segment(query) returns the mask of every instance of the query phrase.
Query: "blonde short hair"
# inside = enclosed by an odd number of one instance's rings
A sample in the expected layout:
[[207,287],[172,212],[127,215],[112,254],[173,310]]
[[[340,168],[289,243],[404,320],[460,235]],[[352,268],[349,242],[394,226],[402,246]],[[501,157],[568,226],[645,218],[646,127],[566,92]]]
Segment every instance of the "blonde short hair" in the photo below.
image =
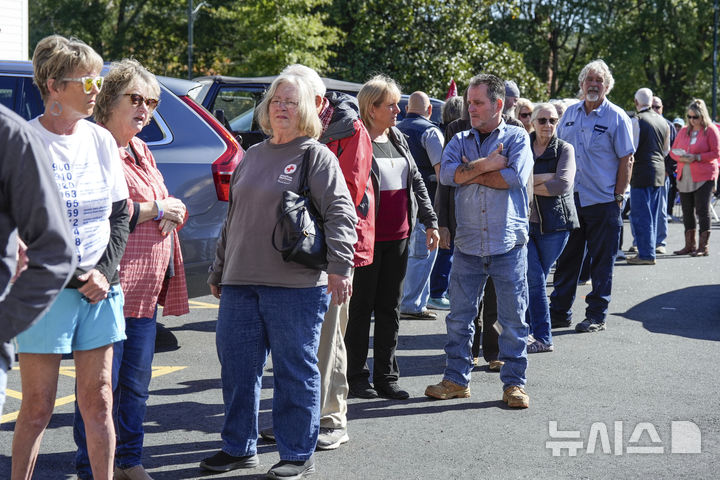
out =
[[318,116],[317,109],[315,103],[315,94],[311,85],[303,78],[297,75],[291,74],[281,74],[274,80],[257,109],[258,113],[258,122],[265,134],[273,136],[269,112],[270,103],[281,85],[287,83],[295,86],[298,91],[298,105],[297,109],[298,129],[309,137],[317,139],[322,132],[322,126]]
[[[159,99],[161,91],[160,85],[154,75],[150,72],[137,61],[133,59],[124,59],[118,62],[114,62],[104,80],[103,87],[97,97],[94,116],[97,121],[102,124],[107,124],[119,100],[123,98],[125,90],[134,84],[139,83],[139,86],[145,85],[151,98]],[[150,122],[151,117],[154,111],[151,111],[147,119],[146,124]]]
[[534,107],[533,103],[529,99],[525,98],[518,98],[514,108],[515,118],[520,118],[520,112],[522,108],[526,108],[532,112]]
[[79,39],[71,37],[69,39],[59,35],[51,35],[40,40],[36,46],[32,60],[34,72],[34,82],[39,89],[44,102],[48,100],[49,94],[47,83],[49,79],[54,79],[58,82],[66,83],[62,79],[68,77],[78,70],[90,70],[100,72],[103,66],[103,60],[92,48]]
[[399,87],[395,81],[389,77],[384,75],[376,75],[369,80],[363,85],[358,93],[357,98],[359,106],[361,119],[369,130],[373,127],[373,120],[370,116],[370,110],[372,106],[378,107],[387,99],[391,99],[398,103],[401,97],[401,92]]

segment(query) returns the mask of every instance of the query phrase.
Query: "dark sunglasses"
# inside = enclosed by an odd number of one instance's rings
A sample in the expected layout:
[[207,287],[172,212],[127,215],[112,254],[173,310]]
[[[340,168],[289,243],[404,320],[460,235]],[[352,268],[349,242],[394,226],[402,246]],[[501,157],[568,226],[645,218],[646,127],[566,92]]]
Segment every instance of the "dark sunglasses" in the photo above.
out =
[[551,125],[555,125],[558,121],[558,118],[551,117],[549,118],[536,118],[536,120],[540,125],[544,125],[548,123],[548,121]]
[[522,118],[527,118],[531,116],[533,114],[531,113],[521,113],[518,115]]
[[695,120],[695,119],[699,119],[700,117],[696,115],[687,115],[687,118]]
[[129,96],[132,106],[137,108],[143,103],[149,108],[147,109],[153,110],[158,106],[159,100],[151,98],[146,98],[138,94],[125,93],[124,96]]
[[663,107],[661,106],[652,106],[652,109],[655,110],[659,110]]

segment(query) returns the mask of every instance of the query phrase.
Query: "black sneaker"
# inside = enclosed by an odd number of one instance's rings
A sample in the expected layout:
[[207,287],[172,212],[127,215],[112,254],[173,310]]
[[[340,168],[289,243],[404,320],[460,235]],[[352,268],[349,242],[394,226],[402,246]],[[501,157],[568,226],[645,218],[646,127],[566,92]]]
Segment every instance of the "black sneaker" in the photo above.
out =
[[292,461],[282,460],[271,468],[267,473],[266,478],[280,480],[295,480],[300,479],[308,475],[315,473],[315,467],[312,455],[307,461]]
[[367,382],[355,382],[349,384],[349,396],[351,397],[367,399],[373,399],[378,397],[378,392]]
[[220,451],[212,456],[205,459],[200,462],[200,467],[206,470],[217,472],[226,472],[241,468],[253,468],[259,466],[259,460],[257,455],[242,456],[238,457],[230,455],[223,451]]
[[575,328],[576,332],[586,333],[593,332],[601,331],[606,329],[605,322],[596,322],[586,319],[581,322],[577,324]]
[[271,443],[275,443],[276,441],[273,428],[271,427],[260,430],[260,437],[266,441]]
[[551,316],[551,328],[555,329],[556,328],[566,328],[571,326],[572,324],[572,320],[568,318],[562,319],[559,318],[555,318]]
[[392,382],[384,384],[380,384],[376,382],[375,384],[375,388],[378,394],[382,397],[387,399],[402,400],[408,399],[410,395],[408,392],[400,388],[396,382]]
[[400,318],[403,319],[428,320],[437,320],[437,314],[426,309],[425,309],[420,312],[400,312]]

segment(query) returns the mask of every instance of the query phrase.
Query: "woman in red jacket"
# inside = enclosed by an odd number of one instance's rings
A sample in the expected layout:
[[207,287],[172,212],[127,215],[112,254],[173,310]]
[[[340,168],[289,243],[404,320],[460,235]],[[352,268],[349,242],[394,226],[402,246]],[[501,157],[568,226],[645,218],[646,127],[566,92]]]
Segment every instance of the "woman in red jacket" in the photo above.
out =
[[[705,102],[700,99],[694,99],[687,108],[687,126],[681,129],[676,138],[670,156],[677,161],[677,185],[680,195],[685,231],[685,247],[673,253],[677,255],[707,256],[709,252],[708,246],[710,233],[710,215],[709,210],[710,200],[718,174],[718,159],[720,155],[720,134],[710,118]],[[700,234],[697,250],[695,242],[696,225],[695,214],[698,218]]]

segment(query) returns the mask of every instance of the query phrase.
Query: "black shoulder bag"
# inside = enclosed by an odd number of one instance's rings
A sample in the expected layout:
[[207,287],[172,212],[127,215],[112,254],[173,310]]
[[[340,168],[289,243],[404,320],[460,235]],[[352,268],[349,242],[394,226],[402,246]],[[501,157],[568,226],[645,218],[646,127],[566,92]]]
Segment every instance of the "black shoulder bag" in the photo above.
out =
[[295,262],[310,268],[322,270],[327,269],[327,251],[323,226],[323,220],[314,205],[311,198],[307,178],[310,167],[309,162],[311,147],[305,151],[301,168],[300,184],[297,193],[288,190],[284,191],[279,213],[279,217],[273,230],[272,239],[273,247],[282,254],[283,260],[287,262]]

